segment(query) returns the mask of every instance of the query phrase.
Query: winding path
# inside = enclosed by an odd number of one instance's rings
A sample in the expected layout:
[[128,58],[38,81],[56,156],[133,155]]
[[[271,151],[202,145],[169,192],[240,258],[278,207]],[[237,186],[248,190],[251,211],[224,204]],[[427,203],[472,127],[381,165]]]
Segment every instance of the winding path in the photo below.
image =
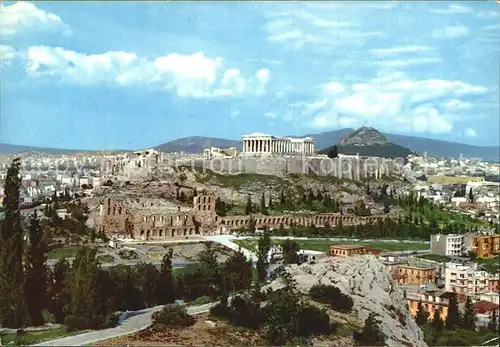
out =
[[[34,345],[37,346],[80,346],[92,344],[101,341],[136,333],[149,327],[152,323],[152,317],[153,313],[161,310],[164,306],[157,306],[155,307],[149,308],[136,312],[137,314],[128,318],[119,326],[112,328],[84,333],[48,341]],[[209,311],[216,303],[216,302],[198,306],[193,306],[187,307],[187,314],[194,315],[204,313]]]

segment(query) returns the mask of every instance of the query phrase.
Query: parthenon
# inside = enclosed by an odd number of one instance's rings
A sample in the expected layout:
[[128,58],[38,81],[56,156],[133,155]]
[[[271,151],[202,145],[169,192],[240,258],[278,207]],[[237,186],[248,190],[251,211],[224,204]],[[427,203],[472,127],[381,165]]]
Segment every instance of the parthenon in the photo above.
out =
[[243,145],[243,153],[254,154],[312,154],[315,152],[314,143],[314,139],[310,137],[302,138],[280,137],[258,133],[254,133],[249,135],[245,135],[242,137]]

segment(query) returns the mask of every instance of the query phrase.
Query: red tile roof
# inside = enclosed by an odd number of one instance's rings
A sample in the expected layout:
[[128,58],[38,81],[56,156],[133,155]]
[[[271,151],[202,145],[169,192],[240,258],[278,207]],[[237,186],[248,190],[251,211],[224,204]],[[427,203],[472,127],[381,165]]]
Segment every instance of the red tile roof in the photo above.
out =
[[477,313],[483,314],[494,310],[498,310],[500,307],[500,305],[496,304],[495,303],[483,300],[474,303],[474,311]]

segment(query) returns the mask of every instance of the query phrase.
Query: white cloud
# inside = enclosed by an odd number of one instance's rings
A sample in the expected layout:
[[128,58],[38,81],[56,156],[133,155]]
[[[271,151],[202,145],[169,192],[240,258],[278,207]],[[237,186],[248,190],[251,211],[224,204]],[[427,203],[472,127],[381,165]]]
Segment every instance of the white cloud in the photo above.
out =
[[482,27],[481,29],[487,31],[492,31],[499,30],[500,28],[500,24],[494,24],[492,25],[487,25]]
[[431,9],[432,14],[433,13],[444,14],[460,14],[471,13],[473,12],[472,8],[465,6],[457,4],[451,4],[447,6],[449,7],[438,9]]
[[468,137],[477,137],[477,133],[475,129],[471,128],[466,128],[465,131],[465,135]]
[[[343,88],[333,93],[324,88],[319,99],[311,103],[297,103],[302,109],[303,124],[316,127],[335,127],[360,125],[367,121],[386,130],[399,131],[437,133],[445,133],[453,131],[453,121],[463,116],[460,112],[465,109],[471,109],[473,105],[459,98],[471,95],[482,95],[488,92],[487,88],[470,84],[460,81],[432,79],[412,79],[400,72],[388,74],[382,74],[363,83],[356,83],[348,85],[342,84]],[[335,80],[329,84],[339,83]]]
[[496,11],[480,11],[482,12],[478,12],[477,17],[479,18],[488,19],[492,19],[496,18],[500,16],[500,12]]
[[5,45],[0,45],[0,62],[3,66],[10,65],[12,60],[16,57],[16,52],[11,46]]
[[36,33],[42,31],[59,31],[66,35],[72,35],[71,29],[56,14],[50,13],[38,8],[34,4],[27,2],[18,2],[11,5],[0,5],[0,30],[2,36],[9,36],[21,33]]
[[261,70],[257,73],[258,83],[249,87],[240,70],[234,68],[223,71],[222,67],[223,59],[219,57],[211,58],[206,56],[201,52],[188,55],[184,55],[173,53],[166,56],[158,57],[152,61],[138,57],[133,53],[112,51],[101,54],[89,55],[59,48],[53,48],[45,46],[32,46],[27,53],[27,73],[33,77],[52,76],[60,78],[62,82],[77,84],[115,84],[124,86],[137,85],[154,85],[169,90],[175,91],[178,96],[194,98],[231,96],[240,95],[250,89],[255,93],[262,93],[266,91],[261,89],[270,81],[270,71],[266,69]]
[[276,118],[277,116],[277,114],[273,112],[268,112],[264,114],[266,117],[271,118]]
[[408,46],[404,46],[388,48],[372,49],[371,52],[372,54],[377,55],[387,56],[388,55],[397,55],[407,53],[412,53],[427,52],[431,50],[431,48],[427,46],[415,45],[410,45]]
[[345,90],[345,86],[341,83],[334,81],[336,82],[331,82],[324,85],[326,92],[335,94],[344,92]]
[[461,26],[446,26],[446,27],[435,29],[432,34],[432,37],[442,39],[452,39],[456,38],[465,37],[469,35],[469,30],[467,27]]
[[425,57],[421,58],[414,58],[395,60],[383,60],[375,62],[376,65],[382,66],[390,68],[401,68],[418,65],[429,64],[441,63],[442,59],[438,57]]
[[444,101],[441,105],[442,109],[445,111],[453,111],[470,109],[474,106],[471,103],[462,101],[458,99],[451,99]]

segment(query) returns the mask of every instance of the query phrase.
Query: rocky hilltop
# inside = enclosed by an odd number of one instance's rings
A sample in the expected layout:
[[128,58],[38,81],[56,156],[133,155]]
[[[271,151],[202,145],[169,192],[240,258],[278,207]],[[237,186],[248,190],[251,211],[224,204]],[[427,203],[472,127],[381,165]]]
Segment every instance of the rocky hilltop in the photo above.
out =
[[339,146],[365,146],[380,145],[387,144],[388,142],[387,138],[375,128],[363,126],[362,127],[350,134],[342,138],[338,143]]
[[[354,302],[353,313],[359,326],[363,326],[365,320],[371,312],[375,313],[380,321],[381,330],[386,337],[386,346],[404,346],[423,347],[427,346],[423,339],[423,333],[414,320],[409,311],[403,288],[393,282],[388,272],[380,261],[374,256],[363,256],[348,258],[337,258],[329,257],[321,260],[315,264],[304,264],[300,266],[293,265],[288,270],[296,281],[298,290],[307,294],[309,290],[315,284],[333,285],[339,288],[342,292],[351,296]],[[283,287],[282,281],[278,278],[268,286],[276,290]]]

